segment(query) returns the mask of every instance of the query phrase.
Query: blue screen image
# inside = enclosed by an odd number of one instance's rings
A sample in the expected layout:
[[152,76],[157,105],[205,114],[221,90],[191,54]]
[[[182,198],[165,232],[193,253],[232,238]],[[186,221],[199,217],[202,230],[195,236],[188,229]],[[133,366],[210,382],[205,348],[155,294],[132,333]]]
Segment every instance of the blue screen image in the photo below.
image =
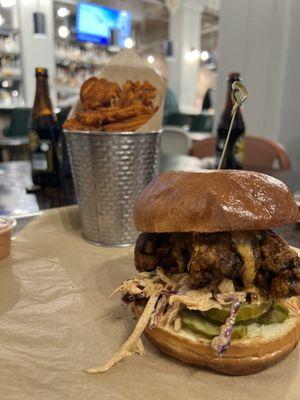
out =
[[110,40],[110,33],[111,29],[118,29],[118,44],[122,47],[124,47],[124,40],[131,35],[131,14],[126,11],[121,11],[100,6],[96,4],[81,2],[77,5],[76,24],[76,35],[78,40],[92,42],[103,45],[108,45]]

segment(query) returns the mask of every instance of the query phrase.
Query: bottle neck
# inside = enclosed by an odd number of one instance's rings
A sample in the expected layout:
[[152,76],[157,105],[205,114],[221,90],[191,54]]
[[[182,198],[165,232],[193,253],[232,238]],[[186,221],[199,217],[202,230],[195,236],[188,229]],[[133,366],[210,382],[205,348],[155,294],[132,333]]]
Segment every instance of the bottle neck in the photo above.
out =
[[51,101],[49,93],[49,90],[47,78],[43,77],[37,77],[36,80],[36,91],[33,108],[32,114],[34,119],[35,118],[39,116],[52,116],[54,115]]
[[231,112],[233,105],[231,97],[232,87],[231,88],[232,83],[230,82],[229,81],[227,88],[226,100],[225,103],[224,112],[228,113],[228,112],[232,113]]

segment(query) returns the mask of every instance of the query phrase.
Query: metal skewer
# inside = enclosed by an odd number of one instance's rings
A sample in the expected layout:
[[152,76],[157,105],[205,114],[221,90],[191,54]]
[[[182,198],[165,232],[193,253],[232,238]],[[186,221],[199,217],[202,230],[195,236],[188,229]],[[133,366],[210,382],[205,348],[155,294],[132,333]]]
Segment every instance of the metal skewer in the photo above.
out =
[[233,105],[231,113],[231,120],[228,132],[224,146],[222,154],[220,159],[219,164],[217,169],[222,169],[226,155],[229,141],[234,121],[236,114],[238,108],[241,107],[247,98],[248,94],[248,92],[245,86],[239,81],[235,81],[232,85],[232,90],[231,97]]

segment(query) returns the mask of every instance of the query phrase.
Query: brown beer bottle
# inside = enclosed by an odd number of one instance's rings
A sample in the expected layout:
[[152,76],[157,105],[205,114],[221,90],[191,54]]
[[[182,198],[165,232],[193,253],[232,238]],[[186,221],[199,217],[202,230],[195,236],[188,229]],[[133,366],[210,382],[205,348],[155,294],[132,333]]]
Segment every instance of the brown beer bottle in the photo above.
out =
[[[228,145],[226,157],[224,161],[223,168],[230,169],[242,169],[242,165],[244,152],[244,143],[245,125],[240,108],[238,108],[232,129],[230,139]],[[216,153],[217,165],[218,165],[221,157],[231,120],[232,101],[231,97],[232,87],[232,82],[240,80],[240,74],[237,72],[233,72],[228,75],[228,80],[227,94],[225,106],[220,118],[220,120],[217,129],[217,140]]]
[[34,191],[43,190],[47,188],[60,188],[60,182],[59,147],[60,145],[60,129],[57,120],[56,114],[54,113],[49,93],[47,68],[36,68],[35,72],[36,80],[36,91],[35,98],[30,121],[29,132],[29,142],[31,158],[32,172],[32,179],[34,186]]

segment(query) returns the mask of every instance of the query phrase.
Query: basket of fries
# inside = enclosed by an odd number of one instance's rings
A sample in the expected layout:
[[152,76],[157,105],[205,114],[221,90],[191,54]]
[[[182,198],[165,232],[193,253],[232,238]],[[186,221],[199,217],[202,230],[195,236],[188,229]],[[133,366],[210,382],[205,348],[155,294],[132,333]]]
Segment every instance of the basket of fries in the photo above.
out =
[[[80,93],[80,100],[72,111],[64,126],[64,132],[66,136],[74,183],[79,206],[83,235],[87,239],[97,244],[121,246],[133,243],[136,239],[137,233],[133,224],[132,214],[135,201],[138,195],[158,171],[159,163],[159,144],[164,89],[164,85],[155,72],[144,66],[144,62],[134,53],[126,51],[116,56],[117,60],[104,70],[99,78],[89,78],[82,86]],[[130,54],[130,65],[124,68],[124,60],[128,60]],[[133,54],[135,61],[132,67]]]

